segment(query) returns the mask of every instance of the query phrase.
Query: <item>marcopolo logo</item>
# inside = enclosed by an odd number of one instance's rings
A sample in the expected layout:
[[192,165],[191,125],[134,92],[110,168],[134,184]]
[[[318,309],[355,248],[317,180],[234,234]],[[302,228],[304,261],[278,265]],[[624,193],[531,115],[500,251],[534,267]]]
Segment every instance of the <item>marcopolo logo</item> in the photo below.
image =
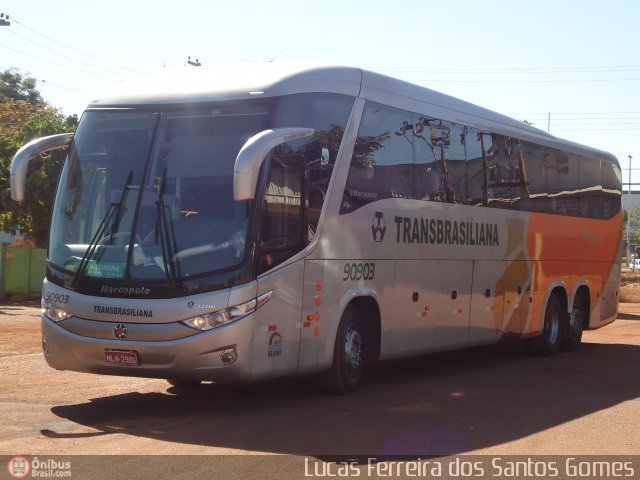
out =
[[374,242],[382,242],[384,238],[386,231],[386,224],[383,212],[378,212],[376,211],[372,220],[371,228]]
[[140,296],[147,296],[151,294],[151,289],[144,286],[138,287],[125,287],[106,285],[102,285],[100,289],[101,294],[109,295]]

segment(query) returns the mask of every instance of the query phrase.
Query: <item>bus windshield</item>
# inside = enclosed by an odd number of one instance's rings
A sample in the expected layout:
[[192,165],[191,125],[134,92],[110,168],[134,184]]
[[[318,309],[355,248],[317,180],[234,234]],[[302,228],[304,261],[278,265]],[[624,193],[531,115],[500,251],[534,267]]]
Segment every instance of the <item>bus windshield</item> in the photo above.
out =
[[176,282],[181,278],[237,266],[244,256],[248,219],[247,202],[234,202],[232,186],[234,161],[238,151],[249,137],[269,127],[270,111],[265,105],[241,104],[199,111],[152,113],[109,111],[90,111],[84,115],[61,176],[53,217],[49,260],[54,265],[74,274],[76,280],[83,276],[115,279],[160,280]]
[[[90,110],[83,115],[61,174],[53,211],[49,252],[49,278],[70,287],[85,289],[106,279],[115,284],[156,284],[176,293],[188,282],[190,291],[217,288],[230,284],[244,265],[251,210],[249,201],[234,202],[233,187],[234,165],[238,152],[249,138],[266,129],[287,126],[315,128],[316,135],[305,140],[301,148],[329,152],[318,164],[330,172],[353,99],[333,94],[302,94],[271,98],[221,102],[204,106],[138,111],[134,109]],[[305,160],[301,166],[309,169],[314,162]],[[220,277],[217,281],[201,279],[211,275]]]

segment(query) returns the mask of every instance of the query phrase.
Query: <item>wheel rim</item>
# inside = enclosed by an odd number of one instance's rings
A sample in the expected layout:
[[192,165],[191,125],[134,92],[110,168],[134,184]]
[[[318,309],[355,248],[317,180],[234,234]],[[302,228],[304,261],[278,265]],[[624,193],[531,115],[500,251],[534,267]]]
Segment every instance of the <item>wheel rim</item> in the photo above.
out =
[[570,316],[569,323],[569,332],[572,337],[577,338],[581,334],[583,327],[583,317],[582,312],[579,308],[574,308]]
[[363,340],[361,334],[353,324],[350,324],[345,335],[345,365],[347,370],[350,375],[357,375],[362,367],[363,359]]
[[560,320],[560,314],[557,309],[553,309],[550,313],[548,319],[546,327],[547,331],[547,339],[549,344],[553,344],[557,342],[559,336]]

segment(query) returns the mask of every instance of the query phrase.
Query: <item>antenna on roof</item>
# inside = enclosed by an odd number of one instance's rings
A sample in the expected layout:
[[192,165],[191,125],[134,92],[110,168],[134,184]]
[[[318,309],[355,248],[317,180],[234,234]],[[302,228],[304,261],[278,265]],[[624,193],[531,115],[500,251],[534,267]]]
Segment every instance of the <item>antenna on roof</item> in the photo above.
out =
[[199,59],[197,59],[194,61],[192,61],[190,56],[188,56],[188,61],[186,62],[190,65],[198,67],[202,65],[199,61]]

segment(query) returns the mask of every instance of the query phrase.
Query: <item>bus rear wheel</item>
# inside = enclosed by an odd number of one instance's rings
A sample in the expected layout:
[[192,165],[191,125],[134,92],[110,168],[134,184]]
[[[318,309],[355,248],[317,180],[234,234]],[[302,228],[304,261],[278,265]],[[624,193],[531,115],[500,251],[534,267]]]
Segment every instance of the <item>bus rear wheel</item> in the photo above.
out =
[[527,345],[529,352],[538,356],[549,356],[555,354],[559,349],[561,344],[565,314],[563,310],[561,302],[557,295],[553,294],[549,298],[545,312],[543,329],[542,334],[538,337],[528,340]]
[[352,307],[348,307],[342,316],[336,337],[333,362],[331,369],[327,373],[325,379],[325,385],[330,392],[343,394],[353,391],[359,383],[363,375],[365,364],[365,356],[368,346],[365,340],[367,336],[364,327],[364,323],[358,316],[356,309]]
[[587,308],[582,300],[577,299],[574,303],[574,306],[572,311],[566,319],[564,324],[561,348],[567,351],[572,351],[578,349],[581,343],[582,336],[588,313]]

